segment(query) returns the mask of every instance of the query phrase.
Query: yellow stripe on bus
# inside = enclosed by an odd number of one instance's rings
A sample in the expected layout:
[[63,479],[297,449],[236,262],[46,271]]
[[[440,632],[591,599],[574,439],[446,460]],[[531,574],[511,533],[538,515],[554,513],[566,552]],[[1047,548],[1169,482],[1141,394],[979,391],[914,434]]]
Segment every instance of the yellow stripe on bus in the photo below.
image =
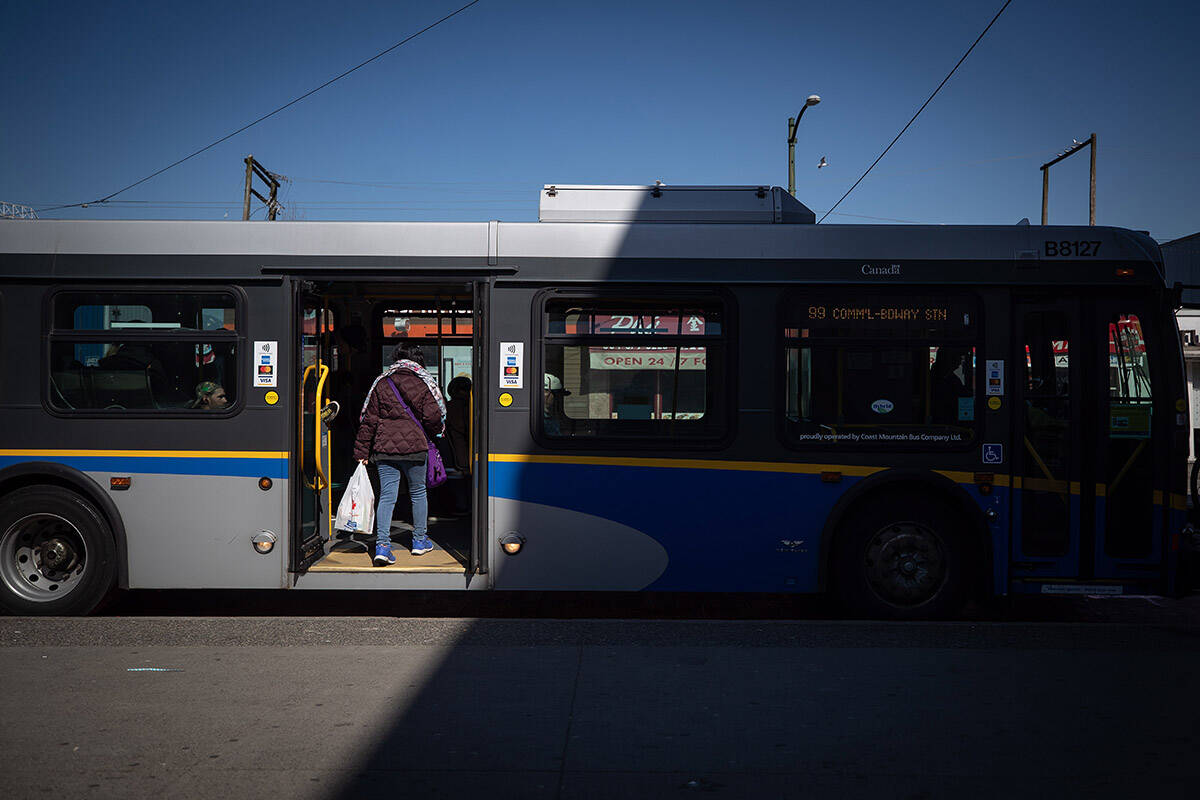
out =
[[158,458],[230,458],[282,459],[291,457],[288,451],[234,451],[226,450],[216,451],[132,450],[17,450],[0,450],[0,456],[21,457],[131,457]]
[[[749,461],[736,461],[658,458],[627,458],[582,456],[515,454],[494,454],[489,454],[489,461],[501,463],[526,463],[572,465],[640,467],[750,471],[816,475],[826,472],[838,472],[845,476],[866,477],[891,468],[850,465]],[[958,483],[973,483],[975,473],[959,471],[934,470],[938,473]],[[1008,487],[1008,475],[994,475],[993,485]]]

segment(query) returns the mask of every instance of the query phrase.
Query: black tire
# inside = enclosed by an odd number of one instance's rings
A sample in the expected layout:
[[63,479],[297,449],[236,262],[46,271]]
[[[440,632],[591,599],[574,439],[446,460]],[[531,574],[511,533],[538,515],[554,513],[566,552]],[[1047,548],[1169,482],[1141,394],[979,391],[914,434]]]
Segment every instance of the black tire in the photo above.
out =
[[0,609],[9,614],[26,615],[85,615],[94,610],[114,589],[117,571],[115,542],[109,526],[93,504],[77,493],[55,486],[37,485],[16,490],[0,499]]
[[910,495],[891,493],[870,497],[839,526],[832,553],[833,592],[841,607],[855,616],[886,619],[950,619],[962,610],[977,571],[968,545],[970,532],[962,516],[941,502],[917,503]]

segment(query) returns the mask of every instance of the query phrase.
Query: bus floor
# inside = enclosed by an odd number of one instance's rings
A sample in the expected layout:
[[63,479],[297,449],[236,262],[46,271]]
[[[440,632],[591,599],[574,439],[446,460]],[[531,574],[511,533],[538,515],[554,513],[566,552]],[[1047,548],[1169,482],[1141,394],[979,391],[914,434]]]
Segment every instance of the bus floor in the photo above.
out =
[[470,546],[470,516],[442,517],[430,515],[428,534],[434,545],[433,551],[417,556],[410,552],[412,524],[401,520],[393,520],[391,527],[392,551],[396,559],[394,564],[382,567],[373,566],[374,538],[347,537],[343,532],[326,546],[326,555],[308,568],[308,572],[409,572],[432,573],[464,573],[469,560]]

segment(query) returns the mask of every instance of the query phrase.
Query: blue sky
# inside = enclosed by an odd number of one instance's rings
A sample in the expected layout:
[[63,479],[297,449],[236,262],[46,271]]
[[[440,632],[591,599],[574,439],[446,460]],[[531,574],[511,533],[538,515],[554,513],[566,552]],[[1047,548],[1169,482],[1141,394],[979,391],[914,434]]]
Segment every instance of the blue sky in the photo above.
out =
[[[916,111],[1001,6],[1004,0],[845,0],[841,3],[483,0],[477,6],[260,125],[115,198],[123,203],[42,213],[43,218],[240,218],[245,154],[291,179],[281,191],[286,218],[356,220],[535,220],[538,188],[546,183],[786,184],[786,121],[812,92],[824,99],[803,118],[797,142],[797,195],[820,216],[836,202]],[[1016,0],[907,133],[825,224],[892,220],[952,224],[1007,224],[1040,217],[1042,163],[1093,131],[1098,134],[1097,222],[1147,230],[1162,241],[1199,231],[1200,149],[1197,145],[1200,3],[1156,0],[1139,3]],[[168,3],[6,2],[0,40],[8,75],[0,87],[1,200],[41,207],[101,198],[204,146],[397,42],[466,2],[344,2]],[[1087,223],[1087,151],[1051,169],[1051,223]]]

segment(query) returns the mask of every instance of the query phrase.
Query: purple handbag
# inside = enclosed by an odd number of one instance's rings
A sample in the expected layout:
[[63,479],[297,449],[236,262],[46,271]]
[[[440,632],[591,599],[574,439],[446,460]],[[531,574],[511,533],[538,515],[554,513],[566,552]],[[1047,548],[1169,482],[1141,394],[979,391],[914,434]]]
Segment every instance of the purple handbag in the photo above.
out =
[[[446,482],[447,474],[440,453],[432,440],[425,434],[427,445],[427,456],[426,487],[435,488]],[[424,427],[414,414],[402,397],[396,385],[389,375],[387,380],[400,404],[421,431],[425,433]]]

